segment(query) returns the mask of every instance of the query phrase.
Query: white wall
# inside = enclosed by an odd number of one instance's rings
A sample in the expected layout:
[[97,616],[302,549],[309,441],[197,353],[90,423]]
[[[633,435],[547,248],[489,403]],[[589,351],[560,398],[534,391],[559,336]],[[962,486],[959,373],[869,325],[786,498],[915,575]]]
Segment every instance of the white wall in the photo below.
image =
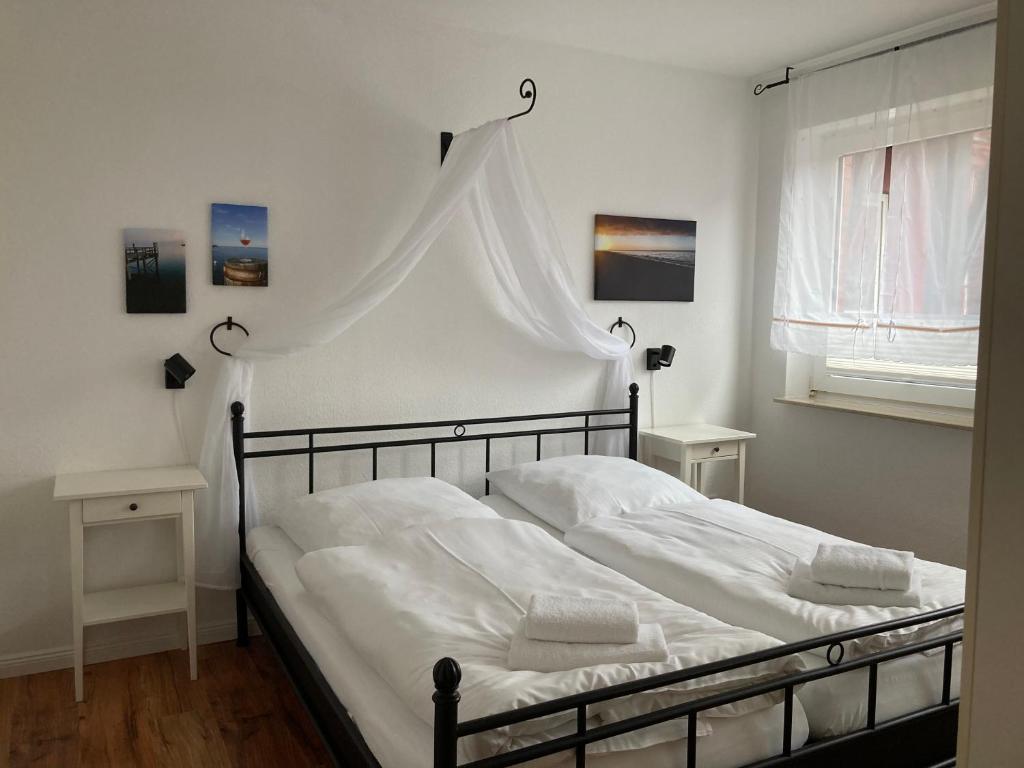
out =
[[769,347],[776,260],[786,96],[784,87],[760,95],[760,124],[753,303],[751,428],[759,435],[750,448],[747,503],[759,509],[875,545],[914,550],[921,557],[962,566],[965,560],[971,439],[969,431],[777,403],[772,399],[785,393],[786,355]]
[[[753,231],[756,104],[742,80],[681,71],[573,50],[439,28],[415,28],[339,0],[149,0],[7,0],[0,7],[0,374],[0,661],[55,648],[52,663],[66,663],[70,628],[66,511],[50,500],[54,473],[182,462],[169,392],[162,388],[161,360],[179,350],[199,369],[179,399],[192,460],[217,359],[205,340],[209,327],[231,313],[258,337],[274,309],[308,302],[333,286],[345,286],[399,237],[437,174],[439,130],[459,130],[519,109],[516,87],[527,74],[539,83],[535,113],[516,125],[547,196],[582,298],[592,295],[592,216],[597,212],[695,218],[700,230],[694,304],[586,303],[602,325],[624,314],[639,331],[638,348],[668,342],[679,348],[674,368],[658,373],[659,422],[702,420],[744,426],[749,395],[750,259]],[[600,366],[585,359],[539,351],[501,319],[494,305],[496,290],[464,221],[444,236],[409,280],[379,309],[326,349],[292,360],[259,366],[253,404],[261,427],[513,413],[588,406],[595,401]],[[125,315],[120,229],[131,226],[181,228],[188,236],[188,314],[164,316]],[[214,201],[269,204],[272,286],[261,290],[210,285],[208,205]],[[137,583],[174,572],[167,527],[141,523],[135,528],[90,530],[87,545],[90,586]],[[174,622],[156,620],[87,630],[88,646],[171,632]],[[215,630],[231,618],[228,594],[201,594],[201,622]],[[762,471],[753,486],[768,497]],[[360,477],[366,466],[339,474]]]

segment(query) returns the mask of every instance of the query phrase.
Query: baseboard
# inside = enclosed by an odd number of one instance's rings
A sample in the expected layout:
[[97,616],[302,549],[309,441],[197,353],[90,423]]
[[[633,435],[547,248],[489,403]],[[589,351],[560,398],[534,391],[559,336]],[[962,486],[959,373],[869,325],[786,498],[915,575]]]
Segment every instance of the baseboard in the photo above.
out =
[[[153,636],[86,646],[84,663],[91,664],[182,648],[182,633],[173,632]],[[0,656],[0,679],[39,673],[73,667],[73,647],[69,645],[40,651]],[[197,643],[202,645],[233,640],[237,634],[235,620],[202,626],[197,629]],[[259,634],[259,629],[254,619],[249,619],[249,634]]]

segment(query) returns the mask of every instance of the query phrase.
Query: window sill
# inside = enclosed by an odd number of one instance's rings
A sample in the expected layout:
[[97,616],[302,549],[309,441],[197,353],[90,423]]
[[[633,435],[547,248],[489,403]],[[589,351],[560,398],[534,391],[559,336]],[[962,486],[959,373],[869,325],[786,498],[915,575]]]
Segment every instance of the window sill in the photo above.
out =
[[783,396],[774,398],[775,402],[890,418],[905,421],[943,426],[964,430],[973,430],[974,416],[973,409],[923,404],[822,392],[818,391],[814,396]]

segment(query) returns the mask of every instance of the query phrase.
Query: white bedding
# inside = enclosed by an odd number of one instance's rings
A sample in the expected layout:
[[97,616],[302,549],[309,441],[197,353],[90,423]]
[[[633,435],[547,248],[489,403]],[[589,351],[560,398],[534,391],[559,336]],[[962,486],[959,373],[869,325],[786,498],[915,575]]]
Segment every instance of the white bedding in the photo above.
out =
[[[290,623],[337,695],[344,703],[383,768],[429,768],[432,763],[432,728],[409,710],[382,678],[359,656],[343,633],[339,632],[317,608],[313,596],[307,593],[299,580],[294,566],[304,552],[281,530],[273,525],[254,529],[247,535],[247,552]],[[735,718],[708,718],[712,733],[698,739],[698,764],[705,768],[735,768],[777,753],[782,729],[782,704]],[[641,750],[589,755],[587,764],[600,768],[628,768],[641,765],[645,768],[674,768],[684,761],[686,740],[682,739]],[[794,707],[794,745],[801,745],[807,738],[808,728],[803,709],[797,700]],[[565,768],[573,764],[572,756],[567,756],[556,764]],[[460,763],[470,758],[460,749]]]
[[455,486],[432,477],[414,477],[377,480],[337,487],[299,497],[272,514],[272,521],[306,552],[336,546],[364,545],[393,531],[414,525],[466,517],[494,517],[492,511]]
[[559,530],[564,531],[579,523],[598,517],[616,516],[633,510],[668,504],[700,501],[707,498],[675,477],[626,457],[592,455],[568,455],[517,464],[507,469],[487,472],[486,477],[500,492]]
[[[867,670],[860,670],[806,684],[797,691],[797,698],[803,703],[813,738],[819,738],[843,734],[865,727],[867,720]],[[932,655],[917,654],[879,665],[876,719],[880,722],[937,704],[941,701],[943,658],[941,654]],[[493,494],[479,499],[503,517],[535,523],[560,541],[564,538],[563,534],[501,494]],[[961,649],[959,643],[954,650],[953,673],[951,684],[951,697],[959,697]],[[810,668],[824,666],[826,662],[820,655],[804,654],[803,658]],[[756,619],[747,619],[757,628]]]
[[[699,503],[648,509],[617,517],[590,520],[567,531],[565,543],[673,599],[712,614],[729,623],[753,627],[771,636],[790,642],[913,615],[963,602],[965,573],[960,569],[918,559],[916,568],[921,577],[923,602],[921,608],[820,605],[789,596],[785,591],[790,571],[798,559],[811,559],[819,543],[849,543],[843,539],[727,501],[713,500]],[[952,631],[963,624],[959,617],[927,625],[897,630],[847,643],[847,657],[903,644]]]
[[[722,500],[678,509],[648,510],[617,518],[591,521],[567,532],[566,543],[673,599],[684,602],[733,624],[749,626],[789,642],[917,613],[963,601],[964,571],[947,566],[919,560],[926,599],[921,609],[819,606],[789,597],[785,592],[788,569],[796,558],[814,551],[819,541],[838,542],[842,539]],[[807,713],[812,739],[844,734],[866,726],[867,670],[860,670],[805,685],[796,693]],[[879,722],[940,703],[943,655],[916,654],[879,665],[877,715]],[[932,629],[914,630],[886,639],[859,642],[848,654],[953,631],[962,624],[957,619]],[[959,696],[960,646],[954,652],[951,696]],[[802,655],[809,666],[824,666],[823,650]]]
[[[397,692],[403,703],[426,723],[432,722],[432,668],[438,657],[453,656],[463,667],[461,719],[474,718],[589,689],[700,664],[777,645],[778,641],[754,631],[732,627],[684,605],[679,605],[566,548],[533,525],[498,519],[464,519],[406,529],[366,546],[330,548],[305,555],[295,567],[305,587],[322,599],[324,610],[345,633],[362,658]],[[509,643],[532,593],[549,589],[554,582],[564,594],[635,601],[642,621],[660,623],[672,653],[668,663],[610,664],[562,672],[510,672],[506,666]],[[797,669],[803,664],[789,657],[757,665],[591,708],[591,714],[605,722]],[[547,718],[462,740],[473,760],[535,740],[539,731],[548,735],[574,716],[569,712],[565,718]],[[635,748],[678,737],[678,731],[647,729],[601,745],[606,749]],[[768,707],[766,697],[724,707],[715,714],[726,717]]]

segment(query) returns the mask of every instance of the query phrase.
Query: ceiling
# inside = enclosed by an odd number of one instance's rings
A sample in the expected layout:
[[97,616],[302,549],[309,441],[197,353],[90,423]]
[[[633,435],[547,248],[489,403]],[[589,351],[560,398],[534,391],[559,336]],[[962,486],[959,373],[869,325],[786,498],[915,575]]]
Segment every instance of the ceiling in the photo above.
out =
[[755,76],[789,64],[810,59],[973,7],[988,4],[982,0],[384,0],[403,15],[445,25],[580,48],[681,67],[740,76]]

